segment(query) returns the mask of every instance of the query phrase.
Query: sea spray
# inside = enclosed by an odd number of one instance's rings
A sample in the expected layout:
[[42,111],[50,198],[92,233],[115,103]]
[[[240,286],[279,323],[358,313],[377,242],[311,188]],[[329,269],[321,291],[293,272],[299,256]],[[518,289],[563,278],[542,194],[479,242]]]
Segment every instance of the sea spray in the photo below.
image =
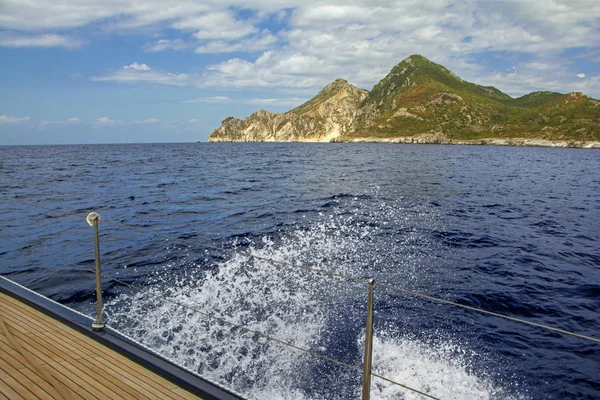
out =
[[[395,204],[365,209],[361,199],[341,197],[332,201],[351,203],[353,213],[321,214],[308,225],[291,225],[263,235],[235,237],[222,244],[228,250],[216,256],[214,250],[199,251],[191,247],[172,246],[173,251],[184,252],[188,261],[183,264],[166,263],[162,272],[146,277],[143,292],[124,292],[107,303],[106,312],[112,325],[164,355],[207,377],[233,388],[252,398],[293,399],[298,400],[314,398],[341,399],[359,397],[361,374],[268,339],[257,332],[304,349],[359,367],[363,364],[360,343],[363,337],[366,284],[303,269],[307,267],[359,279],[375,276],[388,283],[416,284],[431,281],[436,264],[427,250],[440,245],[431,234],[436,211],[422,205]],[[451,357],[444,347],[429,347],[421,342],[390,338],[384,329],[375,339],[375,372],[404,383],[408,375],[411,383],[434,392],[447,389],[458,394],[456,398],[492,399],[498,391],[493,384],[463,369],[467,359],[454,351]],[[387,399],[410,395],[393,386],[373,380],[373,398]]]
[[[375,336],[373,340],[374,353],[373,358],[373,372],[391,380],[441,399],[458,400],[524,399],[524,396],[511,394],[503,387],[498,385],[491,379],[480,372],[475,372],[470,362],[477,354],[460,343],[450,340],[431,340],[425,341],[409,337],[399,337],[391,332],[384,331]],[[419,400],[424,398],[419,394],[389,382],[373,377],[371,397],[375,400],[401,399],[410,400]],[[360,342],[363,347],[365,342],[361,337]]]
[[[304,349],[320,353],[327,352],[322,346],[323,332],[330,318],[329,313],[338,308],[340,300],[349,299],[350,289],[337,278],[315,276],[314,272],[290,267],[277,262],[300,265],[310,258],[305,252],[318,254],[320,258],[311,267],[324,269],[323,260],[339,259],[338,253],[345,250],[339,243],[336,235],[314,237],[307,230],[298,230],[293,238],[283,238],[277,245],[270,237],[263,237],[251,245],[240,246],[237,252],[224,261],[218,262],[216,268],[207,269],[197,264],[175,272],[168,268],[145,284],[145,291],[121,294],[107,304],[106,312],[111,324],[163,354],[204,375],[255,397],[257,393],[274,393],[284,390],[281,398],[289,398],[290,393],[296,393],[295,398],[302,399],[303,387],[310,386],[312,356],[268,340],[261,336],[237,326],[242,326]],[[210,318],[206,313],[230,322],[236,326]]]

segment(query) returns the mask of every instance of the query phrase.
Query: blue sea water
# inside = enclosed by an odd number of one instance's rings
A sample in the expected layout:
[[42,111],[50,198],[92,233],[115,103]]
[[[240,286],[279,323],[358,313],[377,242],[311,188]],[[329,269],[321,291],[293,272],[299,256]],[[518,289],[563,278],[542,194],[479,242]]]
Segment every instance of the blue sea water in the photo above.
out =
[[[0,274],[74,308],[94,316],[93,231],[84,220],[89,211],[99,211],[103,272],[144,291],[104,279],[105,315],[108,323],[174,360],[254,399],[347,399],[360,397],[361,373],[299,351],[210,318],[206,313],[357,367],[362,367],[368,278],[375,278],[374,373],[443,399],[600,399],[600,344],[400,293],[384,284],[595,337],[600,337],[600,154],[597,150],[468,146],[349,144],[202,143],[192,144],[91,145],[0,147]],[[373,377],[372,399],[412,399],[421,397],[385,381]],[[325,275],[295,266],[324,270],[361,281]]]

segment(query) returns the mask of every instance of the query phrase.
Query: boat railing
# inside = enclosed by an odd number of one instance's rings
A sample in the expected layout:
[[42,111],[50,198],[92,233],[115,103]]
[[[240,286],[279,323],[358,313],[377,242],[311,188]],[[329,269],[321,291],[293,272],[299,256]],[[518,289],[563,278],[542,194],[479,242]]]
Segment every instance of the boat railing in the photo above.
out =
[[[223,317],[190,305],[165,297],[159,300],[181,307],[210,319],[236,328],[240,331],[254,334],[268,340],[341,366],[363,373],[362,400],[370,399],[371,378],[374,377],[430,399],[439,399],[430,394],[376,373],[372,369],[373,337],[373,305],[376,287],[382,288],[413,297],[444,304],[538,328],[573,337],[593,342],[600,343],[600,339],[539,323],[494,312],[388,284],[376,282],[372,279],[355,277],[328,270],[271,259],[253,254],[248,255],[254,259],[272,263],[282,267],[297,269],[336,278],[365,284],[368,291],[367,313],[366,317],[364,354],[362,367],[349,364],[313,350],[305,348],[249,327],[230,321]],[[96,269],[78,265],[96,274],[97,315],[92,329],[100,330],[104,328],[105,323],[102,319],[102,297],[101,278],[108,279],[141,293],[145,293],[152,296],[148,289],[142,288],[115,277],[102,273],[100,265],[100,253],[99,232],[100,216],[96,212],[88,214],[86,219],[89,224],[94,227],[94,247]],[[185,238],[175,237],[157,232],[152,232],[136,227],[113,221],[102,221],[114,227],[165,238],[169,240],[181,242],[209,249],[221,251],[229,250]],[[0,235],[0,238],[15,243],[25,249],[37,251],[47,256],[58,260],[57,256],[40,250],[33,246],[17,241],[7,235]],[[29,205],[50,211],[57,211],[30,203]]]

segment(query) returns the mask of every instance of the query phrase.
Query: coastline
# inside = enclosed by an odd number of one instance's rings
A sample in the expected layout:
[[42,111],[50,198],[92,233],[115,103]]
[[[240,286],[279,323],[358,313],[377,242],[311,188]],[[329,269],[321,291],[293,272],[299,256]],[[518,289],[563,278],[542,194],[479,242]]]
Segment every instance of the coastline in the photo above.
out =
[[456,145],[487,145],[502,146],[525,147],[577,148],[590,149],[600,149],[600,141],[583,141],[569,140],[555,141],[539,138],[486,138],[470,140],[460,140],[448,139],[442,136],[432,135],[420,135],[418,136],[389,138],[367,137],[339,137],[328,140],[302,140],[282,141],[274,140],[258,141],[236,140],[217,140],[209,138],[206,142],[215,143],[223,142],[286,143],[377,143],[404,144],[433,144]]
[[386,143],[409,144],[436,144],[459,145],[486,145],[503,146],[526,147],[541,147],[564,148],[575,148],[600,149],[600,141],[578,141],[572,140],[554,141],[546,139],[536,138],[486,138],[471,140],[455,140],[437,136],[424,135],[424,136],[387,138],[366,137],[354,138],[343,138],[339,137],[330,141],[338,143]]

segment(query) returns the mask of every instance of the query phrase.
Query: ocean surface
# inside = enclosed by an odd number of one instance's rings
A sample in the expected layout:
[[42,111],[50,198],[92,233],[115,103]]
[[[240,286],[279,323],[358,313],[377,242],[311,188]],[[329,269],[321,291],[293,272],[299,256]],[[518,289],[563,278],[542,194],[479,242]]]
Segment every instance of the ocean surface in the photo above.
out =
[[[346,144],[203,143],[0,147],[0,274],[93,317],[95,312],[93,230],[84,219],[91,210],[101,214],[100,237],[103,273],[127,284],[104,278],[105,318],[109,324],[176,361],[253,399],[351,399],[361,397],[361,372],[265,338],[262,334],[361,369],[369,278],[375,279],[374,373],[443,399],[600,399],[600,344],[437,302],[393,290],[404,289],[598,338],[600,331],[600,150],[469,146]],[[416,399],[420,396],[374,376],[372,383],[372,399]]]

